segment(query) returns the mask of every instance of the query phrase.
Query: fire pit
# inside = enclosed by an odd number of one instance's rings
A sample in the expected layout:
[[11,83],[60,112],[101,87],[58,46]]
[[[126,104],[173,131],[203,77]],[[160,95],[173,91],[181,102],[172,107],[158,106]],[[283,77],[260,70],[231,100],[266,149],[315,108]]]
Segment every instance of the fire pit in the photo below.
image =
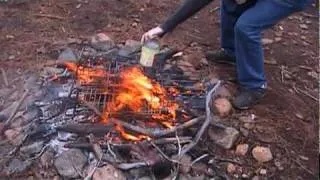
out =
[[[192,80],[179,71],[178,67],[174,65],[165,68],[162,64],[167,64],[162,62],[156,65],[156,68],[144,68],[138,62],[138,56],[124,58],[118,55],[110,56],[81,56],[80,61],[60,61],[56,64],[54,73],[46,73],[41,82],[41,86],[44,91],[43,96],[33,103],[40,111],[39,121],[29,134],[27,139],[46,139],[47,144],[43,149],[51,147],[60,155],[55,162],[56,169],[64,176],[77,178],[78,174],[66,175],[61,164],[66,157],[66,149],[81,149],[91,153],[95,157],[93,161],[89,161],[92,166],[98,167],[106,163],[122,170],[127,170],[144,167],[152,167],[155,174],[169,175],[172,169],[172,164],[181,164],[181,160],[190,150],[196,146],[209,124],[213,122],[209,104],[222,82],[218,81],[206,83],[203,79]],[[92,175],[97,168],[93,168],[91,174],[89,170],[88,177]],[[195,162],[206,156],[200,157]]]

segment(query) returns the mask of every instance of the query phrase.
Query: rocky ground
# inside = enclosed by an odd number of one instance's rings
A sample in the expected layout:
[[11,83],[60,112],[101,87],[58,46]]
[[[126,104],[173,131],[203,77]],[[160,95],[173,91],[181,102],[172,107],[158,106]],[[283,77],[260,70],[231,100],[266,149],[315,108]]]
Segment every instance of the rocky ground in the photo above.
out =
[[[216,129],[209,129],[204,142],[200,143],[201,149],[206,148],[210,155],[217,157],[212,163],[218,163],[222,170],[232,179],[240,178],[249,179],[317,179],[319,168],[318,164],[319,146],[318,133],[319,113],[318,98],[319,94],[318,23],[317,3],[302,12],[297,13],[282,21],[274,27],[264,33],[265,65],[269,85],[267,97],[258,105],[247,111],[228,110],[224,112],[220,108],[228,107],[229,99],[233,97],[237,85],[230,81],[225,85],[224,98],[215,102],[216,109],[220,109],[220,123],[231,128],[218,135]],[[32,84],[43,64],[56,59],[66,47],[80,48],[83,43],[88,43],[92,35],[102,32],[110,36],[115,42],[122,43],[129,39],[139,40],[142,34],[162,21],[172,12],[179,2],[166,0],[158,1],[142,0],[138,1],[104,0],[95,1],[81,0],[76,1],[58,0],[12,0],[7,2],[0,2],[0,50],[1,77],[0,110],[2,114],[9,106],[12,110],[24,94],[23,89],[33,89],[27,85]],[[219,3],[216,2],[209,6],[162,40],[162,44],[177,48],[184,53],[183,59],[197,68],[207,68],[211,71],[210,75],[227,81],[235,75],[235,69],[231,67],[209,63],[201,59],[206,50],[219,48]],[[77,170],[86,167],[84,151],[74,150],[62,155],[53,164],[54,152],[47,151],[41,156],[24,163],[16,157],[12,161],[1,160],[1,176],[5,179],[59,179],[62,172],[59,165],[69,163],[78,165]],[[22,124],[16,123],[5,133],[1,135],[1,143],[3,147],[1,151],[2,157],[6,157],[15,145],[24,139],[19,134],[19,128]],[[113,166],[108,165],[98,169],[93,179],[104,179],[112,172],[117,172]],[[45,144],[34,144],[19,151],[38,153]],[[113,179],[121,179],[122,173],[113,173]],[[64,163],[64,159],[71,154],[75,159]],[[185,172],[184,177],[195,176]],[[32,121],[32,117],[23,118]],[[18,110],[22,111],[25,103]],[[13,174],[8,168],[14,169]]]

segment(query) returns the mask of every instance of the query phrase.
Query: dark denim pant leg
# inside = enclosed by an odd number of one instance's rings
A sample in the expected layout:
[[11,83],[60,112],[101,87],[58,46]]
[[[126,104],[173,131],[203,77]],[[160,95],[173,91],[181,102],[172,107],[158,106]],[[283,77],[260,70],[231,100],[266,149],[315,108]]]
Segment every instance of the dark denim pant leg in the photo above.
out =
[[220,18],[221,24],[220,28],[221,38],[220,42],[221,46],[227,53],[228,54],[232,56],[235,56],[235,52],[234,35],[234,27],[237,20],[240,16],[241,15],[237,16],[233,13],[228,10],[228,4],[230,7],[230,3],[233,3],[225,0],[221,0],[221,5]]
[[236,24],[234,29],[235,37],[235,51],[237,62],[237,67],[238,79],[241,86],[248,89],[262,89],[266,88],[266,80],[264,70],[264,64],[263,51],[261,41],[261,31],[272,26],[282,19],[297,11],[300,7],[295,7],[283,5],[278,3],[274,0],[258,0],[255,5],[244,12],[239,18]]
[[220,44],[222,49],[223,48],[227,53],[228,54],[232,56],[235,56],[235,41],[234,28],[237,21],[243,12],[253,5],[256,0],[251,0],[247,3],[243,5],[239,5],[233,0],[221,0],[220,20],[221,22],[220,29],[221,39]]

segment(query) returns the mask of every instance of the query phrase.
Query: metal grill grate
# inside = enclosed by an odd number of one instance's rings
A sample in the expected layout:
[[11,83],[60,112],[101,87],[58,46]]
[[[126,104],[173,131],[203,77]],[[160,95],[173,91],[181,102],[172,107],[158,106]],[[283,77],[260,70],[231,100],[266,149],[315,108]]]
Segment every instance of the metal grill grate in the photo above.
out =
[[[116,94],[118,93],[119,85],[121,80],[120,75],[121,70],[127,67],[131,67],[136,64],[114,60],[106,61],[108,60],[100,60],[90,59],[86,61],[80,61],[77,71],[76,75],[83,74],[88,75],[86,76],[92,75],[93,82],[87,83],[80,81],[82,80],[76,82],[76,95],[78,99],[83,100],[90,103],[102,112],[109,114],[109,116],[117,116],[126,117],[138,116],[144,118],[150,118],[154,114],[165,114],[169,112],[166,108],[162,109],[155,110],[149,105],[145,102],[141,111],[137,112],[127,109],[120,112],[113,112],[107,105],[115,102]],[[105,76],[101,76],[90,73],[95,71],[100,72],[106,72]],[[166,104],[162,103],[160,107],[167,107],[171,104]]]

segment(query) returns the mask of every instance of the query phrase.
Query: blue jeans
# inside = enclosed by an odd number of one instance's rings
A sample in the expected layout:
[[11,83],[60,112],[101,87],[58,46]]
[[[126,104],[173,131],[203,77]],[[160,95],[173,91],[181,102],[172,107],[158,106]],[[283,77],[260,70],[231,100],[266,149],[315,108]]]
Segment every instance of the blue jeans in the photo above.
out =
[[241,86],[248,89],[262,89],[266,88],[266,81],[264,69],[263,51],[261,41],[261,32],[266,29],[272,26],[282,19],[297,11],[302,10],[309,0],[248,0],[248,2],[242,5],[238,5],[232,0],[222,0],[221,17],[221,46],[228,54],[236,57],[238,79]]

